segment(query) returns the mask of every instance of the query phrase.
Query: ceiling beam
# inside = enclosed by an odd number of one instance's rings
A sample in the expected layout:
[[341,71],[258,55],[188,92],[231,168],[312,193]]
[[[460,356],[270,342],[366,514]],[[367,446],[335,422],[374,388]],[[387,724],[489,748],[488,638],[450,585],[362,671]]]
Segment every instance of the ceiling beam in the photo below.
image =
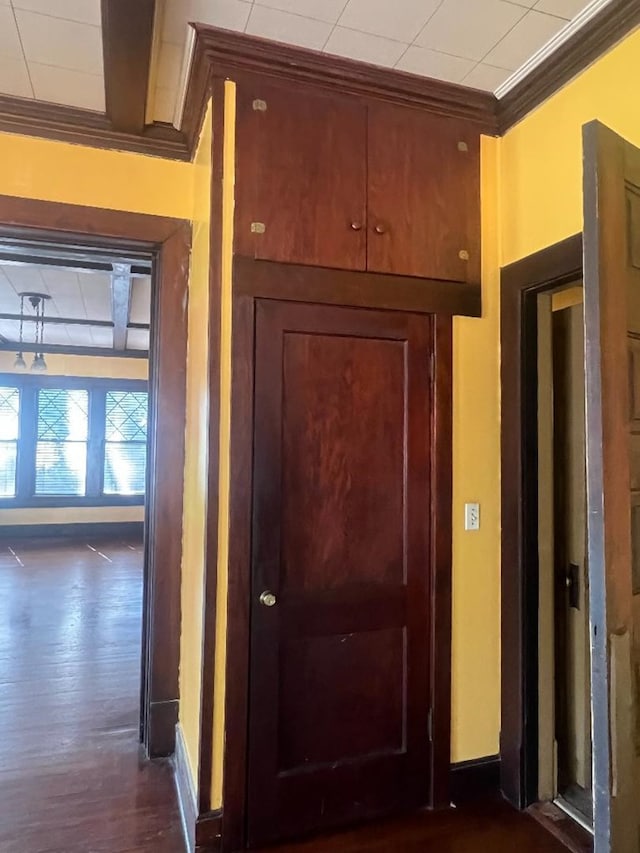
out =
[[127,264],[114,263],[111,284],[112,317],[113,327],[113,348],[119,351],[126,350],[127,332],[130,311],[132,287],[131,266]]
[[[53,316],[46,316],[43,318],[38,318],[35,314],[31,314],[22,316],[16,313],[0,312],[0,320],[19,321],[27,322],[60,325],[71,325],[114,328],[114,323],[110,320],[96,320],[85,318],[73,318]],[[146,323],[130,323],[127,324],[127,329],[150,330],[150,324]]]
[[16,352],[18,348],[24,353],[62,354],[127,358],[134,358],[147,359],[149,355],[148,350],[135,350],[129,349],[116,352],[110,347],[91,347],[68,345],[23,343],[22,346],[16,342],[0,342],[0,351]]
[[103,52],[104,62],[106,112],[114,130],[127,133],[141,134],[145,126],[145,115],[152,50],[155,7],[155,0],[101,0]]

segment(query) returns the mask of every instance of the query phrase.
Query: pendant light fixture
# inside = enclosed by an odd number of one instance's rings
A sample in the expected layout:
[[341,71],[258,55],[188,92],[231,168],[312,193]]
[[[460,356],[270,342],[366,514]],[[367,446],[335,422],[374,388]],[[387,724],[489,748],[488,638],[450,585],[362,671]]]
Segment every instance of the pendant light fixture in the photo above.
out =
[[[31,366],[32,372],[43,372],[47,370],[47,366],[42,349],[44,341],[45,302],[51,297],[47,294],[30,292],[20,293],[21,304],[20,317],[20,350],[17,354],[14,366],[20,369],[26,368],[23,352],[23,324],[25,320],[35,323],[34,344],[34,356]],[[36,318],[25,315],[23,303],[26,298],[31,305]]]
[[26,369],[26,363],[22,352],[23,344],[24,307],[25,294],[20,294],[20,314],[19,337],[19,350],[16,355],[14,366],[15,369]]

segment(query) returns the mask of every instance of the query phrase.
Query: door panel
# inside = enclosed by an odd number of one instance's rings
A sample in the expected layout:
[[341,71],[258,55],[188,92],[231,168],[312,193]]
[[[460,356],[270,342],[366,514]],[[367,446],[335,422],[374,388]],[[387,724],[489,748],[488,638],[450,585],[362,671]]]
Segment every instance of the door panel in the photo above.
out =
[[[366,107],[354,99],[320,93],[308,88],[294,90],[261,83],[242,84],[238,90],[237,115],[236,188],[236,250],[238,254],[268,260],[358,270],[366,268]],[[252,233],[252,223],[262,223],[265,233]],[[262,108],[254,109],[254,101],[261,102]]]
[[371,103],[368,112],[368,269],[372,271],[463,282],[480,282],[480,186],[479,134],[473,127],[454,119],[450,120],[414,109],[381,103]]
[[640,235],[640,151],[596,121],[584,127],[584,225],[588,543],[592,685],[591,705],[593,718],[595,853],[637,853],[640,835],[638,812],[638,703],[640,648],[640,595],[634,594],[633,577],[637,572],[632,539],[632,522],[640,494],[640,455],[636,450],[639,432],[634,400],[638,391],[633,355],[640,337],[640,264],[636,255]]
[[[255,434],[248,808],[248,838],[253,845],[429,802],[430,743],[428,739],[430,635],[430,488],[431,398],[429,368],[432,345],[432,318],[398,313],[261,301],[256,310]],[[269,589],[277,599],[272,607],[261,604],[259,595]]]

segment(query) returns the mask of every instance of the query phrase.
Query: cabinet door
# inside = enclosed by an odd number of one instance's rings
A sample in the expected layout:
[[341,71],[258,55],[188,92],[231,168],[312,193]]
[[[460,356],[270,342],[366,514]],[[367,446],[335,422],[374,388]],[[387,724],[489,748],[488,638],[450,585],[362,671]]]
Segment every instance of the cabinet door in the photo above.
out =
[[438,117],[415,109],[382,104],[370,105],[368,129],[368,270],[380,272],[467,282],[480,282],[480,233],[479,132],[464,122]]
[[304,87],[280,88],[259,83],[240,86],[238,96],[236,202],[236,251],[241,254],[268,260],[350,269],[366,269],[366,107],[353,99],[326,95]]

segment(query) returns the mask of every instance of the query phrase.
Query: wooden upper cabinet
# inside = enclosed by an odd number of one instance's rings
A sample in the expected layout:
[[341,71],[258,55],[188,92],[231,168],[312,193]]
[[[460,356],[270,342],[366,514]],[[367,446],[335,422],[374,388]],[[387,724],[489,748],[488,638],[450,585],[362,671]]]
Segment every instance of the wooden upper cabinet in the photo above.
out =
[[475,283],[480,282],[480,192],[479,131],[472,125],[411,108],[371,102],[368,112],[368,270],[378,272]]
[[355,99],[325,94],[306,87],[282,87],[259,83],[238,86],[237,114],[236,185],[236,250],[241,254],[268,260],[358,270],[366,269],[366,145],[367,123],[366,106]]
[[475,124],[429,113],[420,109],[332,93],[307,85],[242,81],[238,87],[236,166],[236,253],[265,260],[464,282],[480,282],[480,194],[479,129]]

